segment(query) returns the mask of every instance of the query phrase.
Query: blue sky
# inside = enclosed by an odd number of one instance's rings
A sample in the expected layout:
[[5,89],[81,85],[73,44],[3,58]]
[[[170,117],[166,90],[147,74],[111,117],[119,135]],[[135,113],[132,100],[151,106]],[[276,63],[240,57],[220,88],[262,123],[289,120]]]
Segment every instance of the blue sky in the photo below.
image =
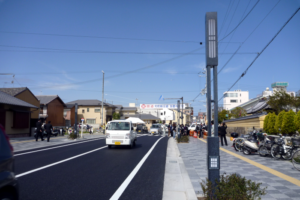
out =
[[[24,1],[0,0],[0,73],[15,73],[14,79],[11,75],[1,76],[0,81],[1,87],[15,87],[26,86],[36,95],[50,95],[57,94],[66,102],[78,99],[102,99],[102,70],[105,71],[105,99],[111,103],[127,106],[129,102],[146,103],[174,103],[176,100],[158,101],[160,94],[167,98],[184,97],[185,102],[192,103],[195,113],[201,110],[205,110],[204,104],[205,96],[200,96],[193,101],[205,84],[205,78],[198,75],[205,66],[205,13],[214,11],[218,13],[219,40],[229,33],[253,7],[257,0],[166,1],[60,1],[56,0],[50,1]],[[219,44],[219,69],[221,69],[241,44],[241,47],[219,75],[219,97],[232,85],[249,65],[255,57],[272,38],[283,25],[300,6],[300,0],[260,0],[256,7],[235,31]],[[273,82],[278,81],[285,81],[289,82],[288,90],[297,92],[300,88],[300,55],[300,11],[299,11],[233,89],[249,90],[250,98],[254,98]],[[196,54],[182,55],[195,50]],[[127,73],[134,70],[140,70],[133,73]],[[141,53],[156,53],[154,54],[139,54]],[[203,42],[202,47],[198,42]],[[13,79],[15,84],[10,84]]]

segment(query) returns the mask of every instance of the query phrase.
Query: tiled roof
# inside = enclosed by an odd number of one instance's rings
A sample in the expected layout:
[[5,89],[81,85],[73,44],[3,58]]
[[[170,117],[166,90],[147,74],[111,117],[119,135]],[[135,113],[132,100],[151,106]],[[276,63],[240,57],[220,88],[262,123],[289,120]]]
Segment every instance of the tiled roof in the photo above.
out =
[[12,96],[15,96],[20,93],[26,90],[28,88],[26,87],[23,87],[19,88],[0,88],[0,91],[4,92]]
[[161,119],[150,114],[136,114],[134,115],[123,115],[126,117],[134,117],[139,118],[143,120],[159,120]]
[[249,119],[258,118],[265,115],[266,114],[259,113],[257,114],[255,114],[247,116],[234,119],[226,120],[224,121],[225,123],[230,122],[238,121],[245,120]]
[[254,102],[258,101],[263,97],[258,97],[251,99],[248,101],[244,103],[230,109],[231,111],[237,107],[243,107],[248,105],[252,103],[256,103]]
[[260,101],[252,107],[248,109],[247,110],[247,114],[250,114],[255,113],[264,109],[270,108],[270,107],[267,102],[269,101]]
[[19,99],[12,96],[4,92],[0,91],[0,104],[5,104],[19,106],[33,108],[39,108],[35,106]]
[[120,110],[125,111],[137,111],[137,108],[135,107],[124,107]]
[[[80,107],[80,105],[83,106],[101,106],[102,104],[102,102],[98,100],[94,99],[96,100],[77,100],[65,103],[68,104],[73,104],[73,106],[76,102]],[[112,107],[117,107],[113,105],[105,102],[103,102],[104,107],[105,106]]]
[[36,95],[37,99],[40,100],[40,104],[47,104],[54,100],[54,99],[58,97],[58,95]]

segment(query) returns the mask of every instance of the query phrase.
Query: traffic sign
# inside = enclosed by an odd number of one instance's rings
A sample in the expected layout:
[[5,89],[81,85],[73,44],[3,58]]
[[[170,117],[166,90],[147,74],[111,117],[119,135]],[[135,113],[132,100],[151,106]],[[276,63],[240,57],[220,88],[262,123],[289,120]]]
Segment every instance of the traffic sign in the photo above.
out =
[[84,118],[81,118],[81,121],[84,121]]

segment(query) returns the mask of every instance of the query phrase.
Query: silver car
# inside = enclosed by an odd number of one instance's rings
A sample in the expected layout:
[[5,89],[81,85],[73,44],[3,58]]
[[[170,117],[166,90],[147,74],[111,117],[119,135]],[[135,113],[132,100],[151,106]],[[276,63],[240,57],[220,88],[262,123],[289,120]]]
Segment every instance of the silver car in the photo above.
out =
[[162,128],[161,124],[154,124],[150,127],[150,131],[151,135],[157,134],[161,135],[163,131]]

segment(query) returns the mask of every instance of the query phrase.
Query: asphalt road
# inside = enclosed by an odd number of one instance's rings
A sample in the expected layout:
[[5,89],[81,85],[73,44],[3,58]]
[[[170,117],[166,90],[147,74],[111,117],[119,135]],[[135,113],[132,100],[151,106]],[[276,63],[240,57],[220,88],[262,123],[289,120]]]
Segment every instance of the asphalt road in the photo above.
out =
[[[31,199],[29,200],[41,199],[45,200],[50,199],[109,199],[114,196],[120,199],[162,199],[165,166],[167,142],[168,138],[164,138],[153,136],[140,136],[137,141],[136,146],[132,149],[122,146],[115,147],[111,149],[106,148],[105,139],[96,140],[69,146],[64,146],[48,150],[35,152],[32,150],[16,153],[15,160],[15,170],[20,186],[20,200]],[[143,164],[140,163],[149,150],[158,142]],[[17,155],[25,152],[34,152],[29,154]],[[141,164],[140,168],[136,167]]]

